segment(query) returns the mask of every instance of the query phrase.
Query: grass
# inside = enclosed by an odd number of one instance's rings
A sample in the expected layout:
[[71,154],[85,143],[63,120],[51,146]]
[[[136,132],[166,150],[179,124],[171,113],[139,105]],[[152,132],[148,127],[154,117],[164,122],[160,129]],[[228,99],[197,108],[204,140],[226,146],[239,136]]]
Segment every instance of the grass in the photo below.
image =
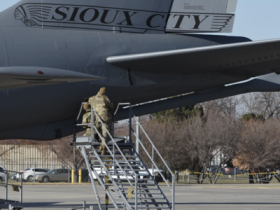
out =
[[[233,175],[230,175],[232,176],[226,175],[220,176],[216,184],[249,184],[249,176],[244,174],[242,175],[237,175],[235,180]],[[178,184],[197,184],[196,180],[194,176],[190,175],[189,179],[188,180],[188,175],[185,175],[183,179],[183,176],[181,175],[180,174]],[[276,178],[273,178],[270,182],[270,184],[280,184]],[[210,179],[206,178],[203,183],[204,184],[209,184],[209,180]],[[215,176],[212,176],[212,181],[214,177]]]

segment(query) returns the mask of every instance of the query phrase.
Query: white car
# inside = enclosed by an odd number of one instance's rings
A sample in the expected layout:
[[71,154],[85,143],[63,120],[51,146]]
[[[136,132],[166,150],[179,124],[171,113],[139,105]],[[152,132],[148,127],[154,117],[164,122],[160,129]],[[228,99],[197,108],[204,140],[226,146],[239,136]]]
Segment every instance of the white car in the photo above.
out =
[[[105,170],[102,169],[104,168],[95,168],[94,167],[95,171],[99,177],[103,177],[105,174]],[[85,177],[84,182],[91,182],[89,175]],[[91,171],[93,178],[93,179],[97,179],[97,177],[93,171]]]
[[[115,179],[126,180],[127,178],[130,179],[134,179],[134,176],[131,175],[134,174],[131,170],[128,169],[131,169],[127,166],[121,167],[126,170],[124,172],[124,173],[120,170],[118,166],[116,166],[116,171],[114,171],[114,167],[113,166],[109,169],[109,173],[113,176],[111,177]],[[164,181],[159,173],[160,171],[165,177],[165,171],[161,170],[153,169],[148,169],[150,173],[151,174],[155,177],[157,182],[159,182]],[[141,179],[149,177],[149,173],[142,167],[136,167],[133,169],[139,169],[144,171],[139,171],[139,173],[140,179]],[[106,175],[106,171],[102,168],[94,168],[98,176],[99,176],[103,181]],[[91,171],[94,179],[98,179],[93,171]],[[90,182],[90,179],[88,175],[85,180],[85,181]],[[117,175],[114,175],[114,173],[117,173]]]
[[[119,179],[124,180],[128,178],[129,179],[134,179],[134,172],[131,171],[129,166],[127,166],[121,167],[125,170],[124,171],[120,170],[118,166],[116,166],[116,171],[114,171],[114,167],[113,166],[110,170],[110,173],[114,176],[111,176],[115,179]],[[148,169],[149,171],[149,173],[147,172],[145,168],[139,166],[135,166],[132,168],[137,170],[138,172],[140,180],[141,179],[147,178],[150,177],[150,173],[153,176],[159,176],[161,177],[159,173],[160,171],[164,176],[165,174],[166,173],[162,170],[152,169]],[[117,175],[113,175],[116,174],[117,172]]]
[[[109,170],[109,172],[112,176],[114,179],[118,179],[125,180],[128,178],[129,179],[134,179],[134,173],[130,170],[131,169],[127,166],[122,167],[125,171],[120,170],[118,166],[116,166],[116,171],[114,171],[114,167],[112,166]],[[158,178],[155,180],[161,181],[162,179],[162,178],[159,173],[160,171],[165,177],[165,171],[161,170],[153,169],[148,169],[150,173],[151,174]],[[137,169],[141,171],[139,171],[140,180],[141,179],[149,177],[149,173],[142,167],[136,167],[133,169]],[[95,168],[97,175],[103,179],[106,175],[106,171],[102,168]],[[93,178],[96,179],[98,179],[97,178],[94,172],[92,171]],[[88,182],[90,182],[90,178],[88,176],[87,178]]]
[[[39,168],[30,168],[26,169],[20,172],[24,173],[23,174],[22,177],[23,181],[32,182],[34,181],[34,177],[37,175],[45,174],[45,173],[49,171],[49,169]],[[16,177],[17,179],[18,181],[19,179],[19,175],[18,173]]]

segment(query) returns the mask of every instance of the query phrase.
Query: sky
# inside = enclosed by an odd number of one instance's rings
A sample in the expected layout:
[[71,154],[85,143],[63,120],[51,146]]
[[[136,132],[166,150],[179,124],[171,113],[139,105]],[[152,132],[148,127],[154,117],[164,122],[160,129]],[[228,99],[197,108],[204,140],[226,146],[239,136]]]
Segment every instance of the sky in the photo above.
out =
[[[262,40],[280,38],[280,26],[279,22],[280,18],[280,0],[238,0],[238,2],[236,14],[236,18],[234,28],[232,33],[224,34],[229,36],[233,35],[234,36],[244,36],[249,38],[253,40]],[[18,0],[0,0],[0,11],[5,9],[20,1]],[[40,2],[40,0],[37,1]]]

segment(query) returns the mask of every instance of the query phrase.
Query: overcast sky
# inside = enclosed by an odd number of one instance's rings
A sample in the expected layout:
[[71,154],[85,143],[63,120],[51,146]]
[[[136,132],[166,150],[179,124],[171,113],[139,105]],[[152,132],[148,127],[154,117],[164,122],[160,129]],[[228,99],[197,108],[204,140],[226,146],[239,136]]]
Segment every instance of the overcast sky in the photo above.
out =
[[[225,35],[231,35],[244,36],[250,38],[254,40],[262,40],[267,39],[280,38],[280,26],[279,22],[280,18],[280,0],[238,0],[238,4],[236,14],[236,18],[233,33]],[[0,11],[4,10],[20,0],[0,0]],[[40,0],[37,1],[40,2]]]

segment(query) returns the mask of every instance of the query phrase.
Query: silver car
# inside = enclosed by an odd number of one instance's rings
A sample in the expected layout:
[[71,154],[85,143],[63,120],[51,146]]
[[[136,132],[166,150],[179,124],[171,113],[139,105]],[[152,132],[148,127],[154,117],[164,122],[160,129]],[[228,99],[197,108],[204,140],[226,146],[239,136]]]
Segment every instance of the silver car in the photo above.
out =
[[[30,168],[26,169],[20,172],[22,172],[22,177],[23,181],[32,182],[34,181],[34,177],[38,176],[36,175],[45,174],[48,170],[49,172],[49,169],[37,168]],[[16,177],[17,180],[19,180],[19,174],[17,174]]]
[[71,175],[70,170],[66,169],[54,169],[52,170],[51,170],[46,173],[35,176],[35,180],[39,182],[67,182],[71,180]]

